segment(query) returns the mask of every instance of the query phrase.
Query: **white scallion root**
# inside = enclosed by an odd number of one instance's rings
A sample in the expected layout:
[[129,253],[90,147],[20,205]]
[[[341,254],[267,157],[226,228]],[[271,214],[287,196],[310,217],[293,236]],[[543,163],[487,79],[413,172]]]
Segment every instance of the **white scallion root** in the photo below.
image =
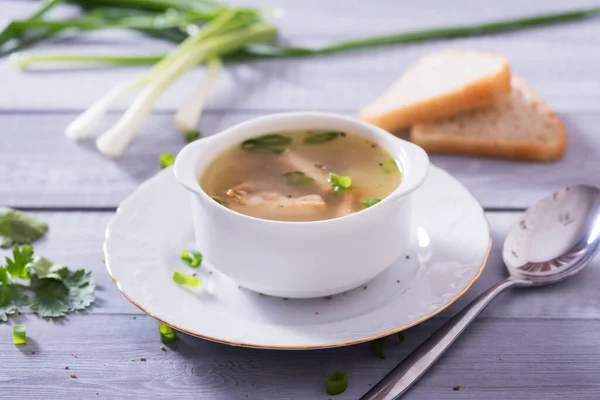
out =
[[198,88],[175,113],[174,119],[175,127],[180,131],[184,133],[193,130],[197,129],[198,124],[207,101],[217,82],[222,68],[222,61],[218,58],[212,58],[207,63],[207,68],[206,75]]

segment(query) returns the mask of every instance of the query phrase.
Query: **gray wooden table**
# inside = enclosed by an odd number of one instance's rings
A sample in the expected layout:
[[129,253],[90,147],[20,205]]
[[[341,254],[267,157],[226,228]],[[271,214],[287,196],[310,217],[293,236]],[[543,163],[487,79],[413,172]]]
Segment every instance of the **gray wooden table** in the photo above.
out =
[[[99,285],[96,305],[87,312],[48,322],[26,313],[10,320],[27,324],[28,345],[13,346],[9,324],[0,324],[0,399],[174,398],[233,399],[328,399],[323,387],[327,374],[342,367],[350,374],[350,386],[338,399],[357,399],[455,312],[504,275],[500,252],[502,239],[523,208],[554,189],[574,183],[600,184],[600,19],[495,36],[395,47],[303,60],[265,62],[228,67],[200,127],[207,135],[246,119],[278,111],[314,109],[351,114],[389,85],[417,56],[444,47],[483,49],[507,54],[514,73],[524,76],[559,114],[570,134],[565,159],[551,165],[435,156],[432,161],[458,177],[486,207],[493,232],[494,243],[489,262],[481,278],[459,301],[436,317],[406,331],[406,342],[386,348],[387,360],[375,359],[366,344],[331,350],[296,352],[254,350],[226,346],[179,334],[180,340],[167,352],[161,351],[156,321],[136,309],[119,292],[102,265],[103,230],[119,202],[138,185],[158,171],[157,155],[177,151],[185,142],[173,129],[172,111],[198,82],[199,71],[187,75],[164,95],[140,135],[122,158],[114,162],[100,155],[91,143],[76,144],[62,136],[66,124],[111,86],[140,72],[143,68],[46,68],[22,74],[0,59],[0,203],[31,212],[50,223],[50,234],[35,247],[39,253],[68,265],[92,270]],[[558,286],[529,290],[514,290],[495,301],[437,364],[404,398],[411,399],[599,399],[600,391],[600,259],[592,267]],[[319,44],[330,40],[414,28],[483,21],[598,4],[598,0],[546,1],[511,0],[502,2],[421,0],[416,2],[345,0],[246,0],[247,4],[283,8],[286,14],[278,21],[283,41],[299,44]],[[119,32],[107,32],[60,40],[43,48],[54,51],[110,53],[155,53],[168,49],[166,44]],[[0,19],[29,15],[36,3],[1,0]],[[113,111],[109,119],[116,119],[122,109]],[[460,391],[451,390],[458,383],[464,385]]]

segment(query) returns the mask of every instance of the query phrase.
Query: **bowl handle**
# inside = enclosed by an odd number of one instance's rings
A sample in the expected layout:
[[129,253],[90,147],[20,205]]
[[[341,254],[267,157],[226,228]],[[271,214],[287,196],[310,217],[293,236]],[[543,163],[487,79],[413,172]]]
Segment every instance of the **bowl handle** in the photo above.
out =
[[185,146],[179,153],[176,158],[173,169],[176,180],[185,188],[193,193],[199,193],[201,192],[198,180],[198,176],[200,164],[205,161],[212,141],[216,135],[210,137],[197,140]]
[[398,194],[405,195],[417,189],[424,181],[428,175],[430,162],[427,154],[421,147],[407,141],[403,141],[403,149],[406,156],[409,161],[407,170],[404,172],[404,176],[400,186]]

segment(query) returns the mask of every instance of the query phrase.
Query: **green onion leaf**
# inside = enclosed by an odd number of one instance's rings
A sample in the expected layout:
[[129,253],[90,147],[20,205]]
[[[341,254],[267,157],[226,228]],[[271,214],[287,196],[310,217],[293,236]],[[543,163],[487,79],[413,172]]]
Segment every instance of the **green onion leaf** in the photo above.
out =
[[182,273],[178,270],[175,270],[172,278],[176,283],[192,287],[200,287],[202,282],[203,281],[199,278],[192,276],[186,275]]
[[162,343],[167,345],[172,344],[176,341],[176,334],[174,329],[167,325],[161,323],[159,326],[159,330]]
[[292,139],[289,137],[278,134],[269,134],[246,140],[241,144],[241,148],[246,151],[255,152],[269,152],[279,154],[283,152],[285,147],[291,143]]
[[386,174],[393,174],[399,172],[398,164],[397,163],[394,159],[389,159],[385,161],[381,164],[381,165],[383,169]]
[[181,255],[181,259],[187,264],[191,267],[198,267],[202,263],[203,257],[201,253],[196,251],[190,250],[182,250]]
[[226,202],[224,200],[214,197],[213,196],[213,200],[214,200],[219,204],[223,206],[226,206]]
[[327,142],[335,139],[339,136],[339,132],[316,132],[304,138],[304,143],[307,144],[318,144]]
[[404,332],[401,331],[397,333],[399,344],[401,344],[405,339],[406,338]]
[[352,180],[351,178],[347,176],[337,175],[333,173],[329,173],[329,181],[331,184],[335,193],[337,193],[345,189],[350,189],[352,186]]
[[368,198],[362,201],[362,205],[366,208],[368,208],[380,202],[382,200],[380,199],[372,198]]
[[13,342],[16,345],[22,345],[27,343],[27,341],[25,325],[20,324],[12,326]]
[[175,157],[173,154],[169,153],[164,153],[159,156],[160,165],[162,169],[163,169],[172,165],[175,161]]
[[370,345],[371,352],[376,356],[382,359],[386,359],[386,358],[383,353],[383,346],[385,342],[387,339],[387,337],[382,337],[371,342]]
[[306,176],[303,172],[299,171],[289,172],[284,174],[285,180],[286,185],[295,187],[304,188],[308,187],[314,184],[314,179]]
[[185,133],[185,139],[187,143],[190,143],[200,138],[201,136],[201,132],[199,131],[189,131]]
[[327,394],[332,395],[338,395],[342,393],[347,389],[348,385],[348,376],[347,372],[339,370],[340,371],[335,371],[328,376],[327,381]]
[[23,213],[17,210],[5,207],[0,207],[0,248],[8,248],[16,244],[29,244],[41,238],[48,230],[48,225],[44,222],[35,217]]

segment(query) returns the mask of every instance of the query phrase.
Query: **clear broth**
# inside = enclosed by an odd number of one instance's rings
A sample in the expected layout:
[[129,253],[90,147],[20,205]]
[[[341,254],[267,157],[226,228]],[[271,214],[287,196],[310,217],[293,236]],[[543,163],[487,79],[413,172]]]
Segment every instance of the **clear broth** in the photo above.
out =
[[[224,206],[246,215],[264,219],[287,221],[313,221],[337,218],[363,210],[392,193],[401,183],[402,174],[397,163],[384,148],[362,137],[341,132],[307,131],[279,132],[272,138],[275,144],[261,136],[230,147],[216,156],[201,176],[200,183],[204,191]],[[348,182],[344,181],[334,190],[335,180],[330,178],[330,173],[350,177],[352,181],[351,188],[343,188]]]

